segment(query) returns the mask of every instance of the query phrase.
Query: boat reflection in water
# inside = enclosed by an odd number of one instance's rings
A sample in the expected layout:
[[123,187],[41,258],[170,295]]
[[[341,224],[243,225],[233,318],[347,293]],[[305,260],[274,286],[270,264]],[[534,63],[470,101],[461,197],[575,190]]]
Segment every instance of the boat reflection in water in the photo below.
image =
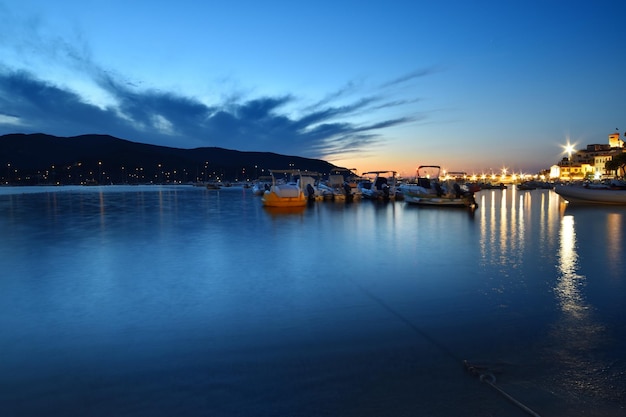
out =
[[279,216],[298,215],[302,215],[306,209],[306,205],[302,206],[263,206],[264,211],[272,216]]

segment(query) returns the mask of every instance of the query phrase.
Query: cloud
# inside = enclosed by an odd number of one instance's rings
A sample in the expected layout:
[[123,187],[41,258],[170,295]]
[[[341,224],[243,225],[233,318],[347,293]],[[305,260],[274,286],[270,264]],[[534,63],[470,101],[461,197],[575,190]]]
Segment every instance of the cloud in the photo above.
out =
[[17,117],[13,115],[5,114],[0,113],[0,126],[3,125],[21,126],[22,124],[21,120]]
[[[214,146],[240,150],[268,151],[317,158],[332,158],[333,154],[348,151],[358,153],[385,141],[384,129],[412,122],[416,119],[409,115],[398,115],[398,110],[419,100],[393,97],[387,88],[430,73],[431,69],[417,70],[382,84],[373,95],[362,82],[350,81],[311,105],[304,107],[296,117],[291,111],[296,104],[307,100],[296,92],[275,96],[253,96],[236,91],[226,93],[221,102],[209,105],[199,99],[178,92],[139,87],[142,83],[99,65],[94,60],[88,43],[77,33],[76,42],[72,43],[57,35],[46,37],[45,22],[36,17],[30,21],[32,36],[19,36],[15,25],[4,29],[5,34],[11,32],[18,41],[11,46],[5,38],[0,47],[13,48],[14,53],[27,49],[34,55],[0,67],[0,133],[13,133],[17,129],[25,133],[40,132],[63,136],[71,136],[90,133],[107,134],[134,141],[183,148]],[[27,64],[37,59],[45,62],[65,76],[50,77],[50,72]]]
[[5,116],[0,119],[0,132],[9,134],[18,125],[28,132],[36,131],[59,135],[75,135],[89,133],[109,134],[134,141],[177,147],[217,146],[231,149],[267,151],[313,157],[331,157],[334,152],[351,150],[355,152],[383,140],[381,132],[386,128],[412,122],[412,117],[384,119],[370,124],[361,124],[350,120],[353,115],[406,104],[407,100],[385,101],[383,96],[362,97],[342,106],[333,106],[330,99],[324,106],[320,103],[299,117],[289,117],[283,107],[295,101],[294,96],[260,97],[250,99],[234,98],[215,106],[209,106],[194,98],[166,91],[150,90],[139,90],[103,71],[95,71],[95,82],[111,96],[116,104],[103,108],[89,102],[78,93],[44,80],[26,71],[14,71],[4,68],[0,72],[0,105]]
[[[84,103],[78,94],[63,89],[36,78],[30,73],[23,71],[5,71],[0,71],[0,106],[5,114],[10,114],[15,123],[25,127],[30,131],[39,131],[62,135],[74,133],[76,129],[81,129],[85,133],[91,133],[95,130],[115,129],[120,123],[119,118],[112,112],[108,110],[103,110],[95,106]],[[6,131],[5,125],[0,124],[0,128]]]
[[439,72],[435,67],[428,67],[424,68],[418,69],[403,75],[399,77],[386,82],[381,85],[381,88],[386,88],[400,84],[405,83],[416,78],[420,78],[426,76]]
[[333,92],[329,93],[323,98],[321,100],[304,109],[308,112],[321,107],[337,100],[357,91],[357,85],[354,81],[350,81],[345,85],[337,90]]

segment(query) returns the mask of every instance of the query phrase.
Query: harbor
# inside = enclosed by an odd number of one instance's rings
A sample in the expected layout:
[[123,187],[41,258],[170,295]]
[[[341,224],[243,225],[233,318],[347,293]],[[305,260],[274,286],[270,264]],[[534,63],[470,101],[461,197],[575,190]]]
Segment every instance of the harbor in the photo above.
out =
[[1,2],[0,131],[0,417],[624,417],[626,413],[626,277],[626,134],[619,92],[625,90],[626,34],[618,18],[626,11],[625,2],[346,2],[156,2],[58,2],[30,0]]

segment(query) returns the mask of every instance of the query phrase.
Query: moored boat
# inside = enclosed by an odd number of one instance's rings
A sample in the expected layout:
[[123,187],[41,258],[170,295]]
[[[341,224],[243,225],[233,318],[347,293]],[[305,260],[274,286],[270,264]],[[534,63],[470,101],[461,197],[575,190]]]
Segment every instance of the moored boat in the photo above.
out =
[[502,183],[498,184],[492,183],[478,183],[477,186],[484,190],[497,189],[506,189],[508,188],[507,185],[506,185]]
[[535,190],[537,187],[533,182],[527,181],[525,182],[524,182],[517,184],[517,189],[521,191],[524,191]]
[[315,172],[306,172],[306,175],[302,175],[298,181],[298,183],[303,191],[307,201],[319,201],[324,199],[323,191],[319,188],[320,178],[320,174]]
[[255,180],[252,186],[252,190],[254,195],[262,196],[270,187],[272,183],[272,177],[270,176],[261,176]]
[[575,185],[562,185],[554,188],[554,191],[563,198],[570,204],[595,204],[618,205],[626,205],[626,188],[620,187],[614,187],[606,186],[606,187]]
[[324,200],[339,202],[352,202],[360,199],[361,195],[357,185],[359,178],[357,174],[355,174],[356,169],[340,168],[336,168],[331,171],[326,181],[320,181],[318,184],[318,188],[321,192]]
[[221,189],[221,184],[217,182],[210,182],[206,183],[206,188],[210,190],[217,190]]
[[[269,189],[264,192],[262,199],[263,205],[269,207],[299,207],[306,206],[307,202],[307,199],[303,191],[301,179],[301,174],[299,170],[270,170],[272,178],[272,184]],[[291,176],[292,181],[286,182],[279,182],[276,176],[281,174]],[[298,181],[293,182],[293,177],[298,177]]]
[[345,181],[343,176],[338,174],[330,174],[328,180],[324,182],[319,182],[318,188],[322,194],[324,200],[339,201],[343,202],[347,200],[350,196],[351,192],[350,187],[346,185]]
[[[380,171],[372,171],[363,173],[361,181],[358,182],[357,189],[364,198],[374,200],[382,200],[386,201],[395,199],[396,193],[396,171],[388,170],[384,170]],[[373,176],[372,180],[367,175]]]
[[477,208],[478,206],[474,197],[474,193],[479,188],[470,188],[464,184],[451,180],[441,183],[439,177],[441,167],[434,165],[429,165],[425,166],[420,166],[417,170],[417,175],[414,181],[400,185],[399,190],[404,197],[404,201],[410,204],[449,207],[460,207]]

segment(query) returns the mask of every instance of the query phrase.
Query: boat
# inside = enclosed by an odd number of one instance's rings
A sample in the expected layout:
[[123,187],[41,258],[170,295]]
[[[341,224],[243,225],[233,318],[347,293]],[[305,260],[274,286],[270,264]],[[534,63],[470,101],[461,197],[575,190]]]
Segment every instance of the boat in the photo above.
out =
[[319,189],[320,177],[320,173],[307,171],[305,174],[301,175],[298,181],[308,201],[319,201],[324,198],[323,191]]
[[492,189],[506,189],[508,188],[505,184],[501,183],[500,184],[488,183],[481,183],[477,184],[480,188],[481,189],[487,190]]
[[524,182],[517,184],[517,190],[524,191],[526,191],[535,190],[537,187],[534,183],[530,181],[525,181],[527,182]]
[[318,188],[321,192],[324,200],[329,200],[337,202],[348,202],[358,200],[361,195],[357,190],[357,182],[353,181],[356,176],[352,169],[339,168],[332,171],[329,175],[327,181],[322,181],[318,184]]
[[464,184],[460,184],[454,180],[448,180],[442,183],[439,178],[442,167],[435,165],[424,165],[418,167],[414,181],[405,183],[399,186],[399,192],[404,196],[404,201],[409,204],[435,206],[450,207],[465,207],[474,209],[478,207],[473,194],[481,188],[477,186],[470,187]]
[[520,190],[525,190],[546,189],[550,189],[554,187],[555,186],[551,183],[542,181],[533,180],[529,180],[531,181],[525,181],[517,185],[517,189]]
[[269,190],[270,187],[272,183],[272,177],[268,175],[269,176],[261,176],[255,180],[252,186],[252,191],[254,195],[262,196],[263,195],[265,191]]
[[[336,175],[330,174],[328,180],[319,183],[318,188],[322,194],[323,200],[338,201],[345,201],[348,195],[344,187],[344,179],[342,175]],[[349,185],[348,187],[348,193],[349,191]]]
[[[388,170],[383,170],[379,171],[373,171],[362,173],[362,179],[357,183],[357,188],[363,198],[373,200],[382,200],[386,201],[395,199],[396,195],[396,171]],[[368,175],[373,176],[373,179],[367,177]]]
[[616,205],[626,205],[626,187],[614,184],[612,185],[595,185],[591,184],[581,185],[562,185],[554,187],[554,191],[563,198],[570,204],[593,204]]
[[221,184],[217,182],[210,182],[206,183],[206,188],[210,190],[217,190],[221,189]]
[[[307,200],[302,187],[301,174],[299,170],[269,170],[272,178],[272,183],[268,190],[265,191],[262,197],[262,204],[267,207],[301,207],[306,206]],[[278,175],[288,176],[291,181],[281,181]],[[297,181],[293,181],[294,177],[297,177]]]

